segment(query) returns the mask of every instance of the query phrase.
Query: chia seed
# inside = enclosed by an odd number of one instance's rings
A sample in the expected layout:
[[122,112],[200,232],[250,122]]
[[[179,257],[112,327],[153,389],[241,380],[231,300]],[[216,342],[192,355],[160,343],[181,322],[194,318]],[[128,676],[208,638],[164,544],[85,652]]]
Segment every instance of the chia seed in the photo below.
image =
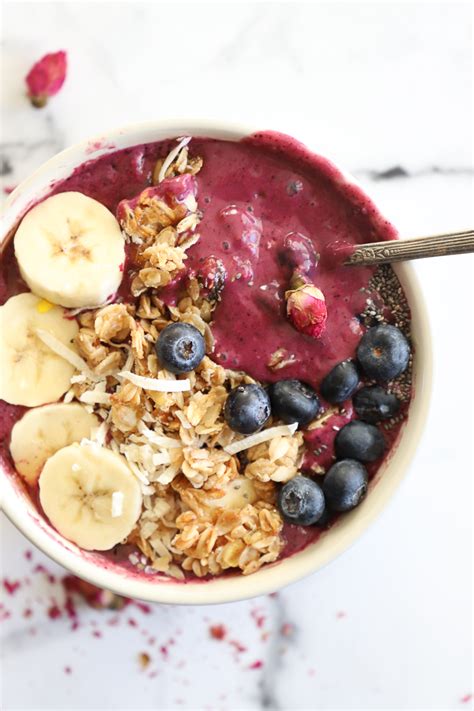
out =
[[[367,294],[366,307],[360,315],[359,320],[367,328],[383,323],[389,323],[400,329],[411,343],[411,314],[407,300],[397,276],[390,265],[382,265],[377,268],[368,285],[364,290]],[[413,355],[411,353],[407,369],[401,376],[387,385],[387,390],[397,396],[402,403],[408,403],[412,393],[412,371]],[[384,423],[384,428],[388,430],[398,424],[404,419],[405,415],[401,414],[397,418],[393,418],[395,422]]]

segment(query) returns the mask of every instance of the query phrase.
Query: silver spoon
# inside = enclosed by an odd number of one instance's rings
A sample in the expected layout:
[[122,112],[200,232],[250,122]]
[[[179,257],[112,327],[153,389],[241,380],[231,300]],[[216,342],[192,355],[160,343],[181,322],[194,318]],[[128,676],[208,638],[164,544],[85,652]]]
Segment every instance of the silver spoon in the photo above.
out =
[[460,232],[446,233],[432,236],[371,243],[356,246],[351,255],[344,261],[344,265],[355,266],[368,266],[422,258],[462,254],[474,252],[474,229]]

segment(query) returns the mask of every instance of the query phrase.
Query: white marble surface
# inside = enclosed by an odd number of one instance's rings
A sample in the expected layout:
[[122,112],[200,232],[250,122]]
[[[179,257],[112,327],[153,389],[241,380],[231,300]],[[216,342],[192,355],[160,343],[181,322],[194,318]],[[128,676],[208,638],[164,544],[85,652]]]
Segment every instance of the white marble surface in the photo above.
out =
[[[58,575],[62,572],[35,550],[31,562],[23,556],[31,547],[4,518],[2,522],[2,575],[13,581],[28,577],[31,583],[2,599],[9,616],[2,623],[1,693],[4,709],[184,709],[393,710],[466,709],[472,704],[472,541],[473,259],[457,257],[416,264],[431,312],[436,368],[432,407],[426,434],[403,485],[384,515],[352,549],[326,569],[275,596],[230,605],[201,608],[155,607],[150,615],[129,607],[113,626],[114,613],[80,608],[80,628],[73,632],[64,616],[50,622],[46,613],[55,595],[61,605],[62,588],[32,569],[41,562]],[[292,133],[340,162],[358,177],[405,236],[472,226],[472,35],[470,3],[218,3],[6,2],[3,6],[2,51],[2,188],[15,184],[54,153],[74,141],[133,120],[186,116],[236,119]],[[69,52],[70,72],[64,89],[42,112],[31,109],[23,95],[22,78],[39,55],[63,47]],[[211,639],[208,626],[221,623],[229,629],[227,640]],[[383,180],[384,171],[401,165],[408,175]],[[138,653],[148,651],[152,661],[146,671],[139,668]],[[239,652],[228,641],[238,640],[247,650]]]

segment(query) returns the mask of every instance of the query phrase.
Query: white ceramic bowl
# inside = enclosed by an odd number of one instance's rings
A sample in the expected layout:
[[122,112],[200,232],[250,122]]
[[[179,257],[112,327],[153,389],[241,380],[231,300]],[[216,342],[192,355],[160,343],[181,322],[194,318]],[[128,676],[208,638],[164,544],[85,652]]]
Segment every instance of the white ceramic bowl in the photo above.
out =
[[[4,509],[8,517],[29,540],[54,560],[72,572],[98,586],[110,589],[123,595],[155,602],[182,604],[200,604],[228,602],[268,593],[313,573],[334,559],[352,544],[387,505],[405,474],[418,444],[427,413],[430,398],[432,365],[430,335],[426,310],[417,280],[410,264],[399,264],[395,268],[411,307],[414,350],[414,393],[407,422],[398,445],[380,467],[367,497],[357,509],[343,516],[313,544],[297,554],[268,566],[249,576],[227,576],[207,581],[178,582],[172,579],[128,573],[111,562],[104,563],[100,555],[85,552],[59,535],[38,513],[17,479],[6,471],[0,472]],[[209,122],[159,121],[131,125],[76,145],[55,156],[19,185],[7,200],[3,216],[2,244],[28,206],[49,192],[51,182],[68,177],[77,166],[84,162],[121,148],[183,135],[206,136],[219,139],[236,140],[255,131],[253,127]],[[354,179],[341,171],[341,181],[355,184]]]

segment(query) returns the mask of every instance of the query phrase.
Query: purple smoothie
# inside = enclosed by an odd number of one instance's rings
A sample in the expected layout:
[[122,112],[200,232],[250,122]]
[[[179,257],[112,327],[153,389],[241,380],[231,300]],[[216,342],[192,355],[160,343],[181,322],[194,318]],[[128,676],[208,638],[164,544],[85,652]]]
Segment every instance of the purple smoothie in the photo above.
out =
[[[204,158],[204,166],[197,176],[198,202],[203,215],[199,228],[200,240],[188,252],[185,271],[197,273],[210,256],[220,259],[225,266],[227,277],[221,300],[214,313],[212,328],[216,343],[213,359],[225,367],[245,371],[264,383],[293,377],[306,381],[318,390],[322,379],[336,363],[354,356],[359,341],[365,330],[359,318],[371,293],[367,289],[375,269],[366,267],[345,268],[334,255],[348,252],[354,244],[397,238],[394,228],[382,219],[370,200],[357,188],[346,183],[341,174],[327,161],[310,153],[303,145],[281,134],[266,132],[249,137],[237,143],[201,138],[191,140],[191,153]],[[114,212],[122,199],[131,199],[149,185],[156,160],[166,155],[175,142],[165,141],[121,150],[81,165],[68,179],[54,186],[52,193],[79,191],[101,202]],[[286,318],[284,296],[295,265],[303,265],[312,280],[325,294],[328,313],[327,326],[321,338],[315,339],[297,332]],[[333,458],[333,440],[338,429],[353,417],[349,402],[343,415],[336,415],[329,428],[308,432],[305,436],[307,444],[304,466],[308,471],[317,464],[327,468]],[[19,276],[11,245],[5,251],[0,279],[0,302],[27,289]],[[286,555],[301,549],[319,535],[321,529],[286,526]],[[1,455],[11,467],[8,451],[9,431],[24,410],[0,402],[3,441]],[[129,250],[118,299],[130,300],[129,279],[134,267],[133,245]],[[283,348],[291,358],[290,364],[276,372],[268,367],[271,355]],[[402,406],[400,423],[385,433],[388,455],[398,436],[408,407],[408,402]],[[162,298],[171,302],[179,296],[179,279],[177,284],[160,292]],[[369,475],[373,475],[381,462],[368,466]]]

